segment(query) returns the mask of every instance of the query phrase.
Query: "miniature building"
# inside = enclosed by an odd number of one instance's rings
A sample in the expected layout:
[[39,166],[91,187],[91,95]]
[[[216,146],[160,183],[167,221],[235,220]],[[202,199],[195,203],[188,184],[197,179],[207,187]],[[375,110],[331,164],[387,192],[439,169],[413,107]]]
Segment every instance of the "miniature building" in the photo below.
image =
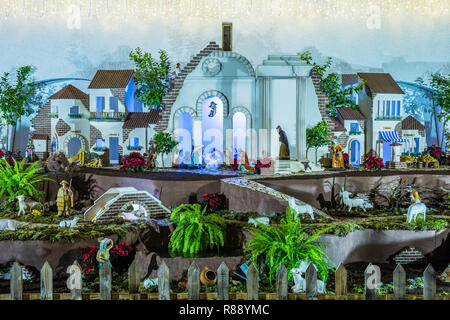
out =
[[144,112],[142,103],[135,98],[135,86],[133,80],[134,70],[98,70],[89,86],[89,95],[71,85],[65,87],[50,97],[48,104],[41,108],[32,120],[35,130],[32,141],[40,147],[36,153],[41,158],[45,157],[43,137],[51,137],[51,143],[46,143],[46,153],[61,151],[69,157],[73,157],[81,149],[102,155],[107,149],[110,164],[118,164],[120,157],[139,150],[145,151],[148,147],[148,143],[154,132],[151,126],[159,122],[159,111],[154,109]]
[[427,127],[425,126],[412,116],[407,116],[401,123],[402,136],[408,139],[408,143],[404,144],[402,151],[404,153],[413,154],[417,154],[423,152],[427,148],[426,139],[426,133]]
[[99,197],[90,208],[85,211],[84,218],[85,221],[102,222],[110,220],[120,216],[121,213],[126,211],[129,206],[138,206],[141,210],[142,216],[149,218],[161,218],[170,215],[170,211],[166,207],[162,205],[161,201],[146,191],[139,191],[133,187],[124,187],[120,188],[112,188]]

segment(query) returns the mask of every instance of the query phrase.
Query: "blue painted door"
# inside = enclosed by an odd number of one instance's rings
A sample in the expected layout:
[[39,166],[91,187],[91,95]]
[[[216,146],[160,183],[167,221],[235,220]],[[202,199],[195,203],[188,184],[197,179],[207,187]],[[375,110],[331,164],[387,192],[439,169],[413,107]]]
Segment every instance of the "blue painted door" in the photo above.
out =
[[68,143],[68,156],[71,157],[75,156],[81,148],[82,144],[79,138],[73,137],[75,138],[71,138]]
[[389,142],[384,142],[383,145],[383,163],[385,164],[386,162],[391,160],[391,143]]
[[110,164],[119,164],[119,138],[117,137],[111,137],[109,138],[110,156]]
[[414,153],[419,153],[419,138],[414,138],[415,144]]
[[355,140],[353,141],[352,142],[350,147],[351,149],[351,158],[350,160],[352,165],[355,166],[359,166],[360,164],[360,145],[359,141]]

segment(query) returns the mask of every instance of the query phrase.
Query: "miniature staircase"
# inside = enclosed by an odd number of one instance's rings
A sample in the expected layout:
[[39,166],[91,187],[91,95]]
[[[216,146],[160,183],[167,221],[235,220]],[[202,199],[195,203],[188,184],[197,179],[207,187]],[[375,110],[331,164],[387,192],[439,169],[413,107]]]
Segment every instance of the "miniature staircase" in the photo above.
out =
[[[254,191],[263,193],[273,197],[277,199],[280,199],[287,202],[290,196],[284,193],[280,192],[276,190],[249,179],[247,179],[240,177],[235,177],[231,178],[227,178],[220,180],[225,183],[234,185]],[[317,215],[331,220],[335,219],[326,214],[322,210],[312,207],[315,215]],[[296,198],[296,204],[304,204],[306,203]]]
[[121,213],[125,211],[128,206],[132,204],[140,204],[144,209],[146,214],[145,216],[149,218],[163,218],[170,215],[170,210],[165,207],[161,202],[161,201],[146,191],[139,191],[133,187],[124,187],[120,188],[111,188],[96,200],[92,206],[85,211],[83,220],[93,222],[104,222],[119,217]]

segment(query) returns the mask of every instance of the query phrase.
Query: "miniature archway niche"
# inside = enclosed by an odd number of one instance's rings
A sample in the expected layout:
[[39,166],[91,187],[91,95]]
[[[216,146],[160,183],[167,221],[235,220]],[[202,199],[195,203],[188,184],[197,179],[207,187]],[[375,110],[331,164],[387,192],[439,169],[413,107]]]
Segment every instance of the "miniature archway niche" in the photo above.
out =
[[185,164],[190,163],[191,156],[193,144],[193,121],[195,117],[195,110],[189,107],[184,107],[177,110],[174,115],[174,121],[173,125],[174,129],[174,133],[177,138],[179,142],[179,153],[178,158],[180,164]]
[[63,143],[64,149],[64,151],[68,157],[70,156],[69,153],[69,143],[72,139],[77,138],[81,143],[81,148],[87,151],[89,150],[88,143],[86,138],[80,134],[71,134],[66,137]]
[[[251,136],[248,131],[251,127],[251,114],[247,108],[240,106],[232,109],[233,137],[233,142],[232,144],[233,150],[231,150],[233,154],[240,148],[246,152],[248,156],[251,156]],[[244,147],[241,146],[244,145]]]

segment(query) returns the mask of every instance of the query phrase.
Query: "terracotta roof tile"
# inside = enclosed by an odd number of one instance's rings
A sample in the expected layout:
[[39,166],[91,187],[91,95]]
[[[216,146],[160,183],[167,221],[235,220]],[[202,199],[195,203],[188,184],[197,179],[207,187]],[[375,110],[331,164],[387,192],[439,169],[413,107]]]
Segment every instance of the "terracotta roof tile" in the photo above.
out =
[[40,134],[36,133],[37,134],[33,134],[31,138],[33,140],[50,140],[48,135],[44,134]]
[[335,125],[334,133],[335,132],[345,132],[346,130],[344,126],[339,120],[339,119],[332,117],[331,120]]
[[158,110],[153,109],[148,112],[134,112],[128,113],[123,126],[124,130],[125,129],[146,128],[149,124],[154,124],[158,123],[160,111]]
[[134,70],[98,70],[94,76],[88,88],[91,89],[117,88],[126,88],[128,84],[134,73]]
[[399,86],[389,73],[358,73],[358,76],[366,81],[366,85],[371,89],[372,94],[382,93],[400,94],[404,94],[404,92]]
[[344,121],[345,120],[365,120],[365,118],[358,109],[353,109],[350,107],[341,107],[337,108],[338,112]]
[[412,116],[411,115],[401,121],[402,130],[425,130],[428,128],[422,124],[422,123]]
[[342,85],[345,86],[349,84],[353,84],[358,82],[359,80],[359,78],[357,74],[342,74]]
[[68,85],[48,98],[51,100],[64,99],[77,99],[81,100],[85,99],[89,99],[89,96],[83,92],[72,85]]

